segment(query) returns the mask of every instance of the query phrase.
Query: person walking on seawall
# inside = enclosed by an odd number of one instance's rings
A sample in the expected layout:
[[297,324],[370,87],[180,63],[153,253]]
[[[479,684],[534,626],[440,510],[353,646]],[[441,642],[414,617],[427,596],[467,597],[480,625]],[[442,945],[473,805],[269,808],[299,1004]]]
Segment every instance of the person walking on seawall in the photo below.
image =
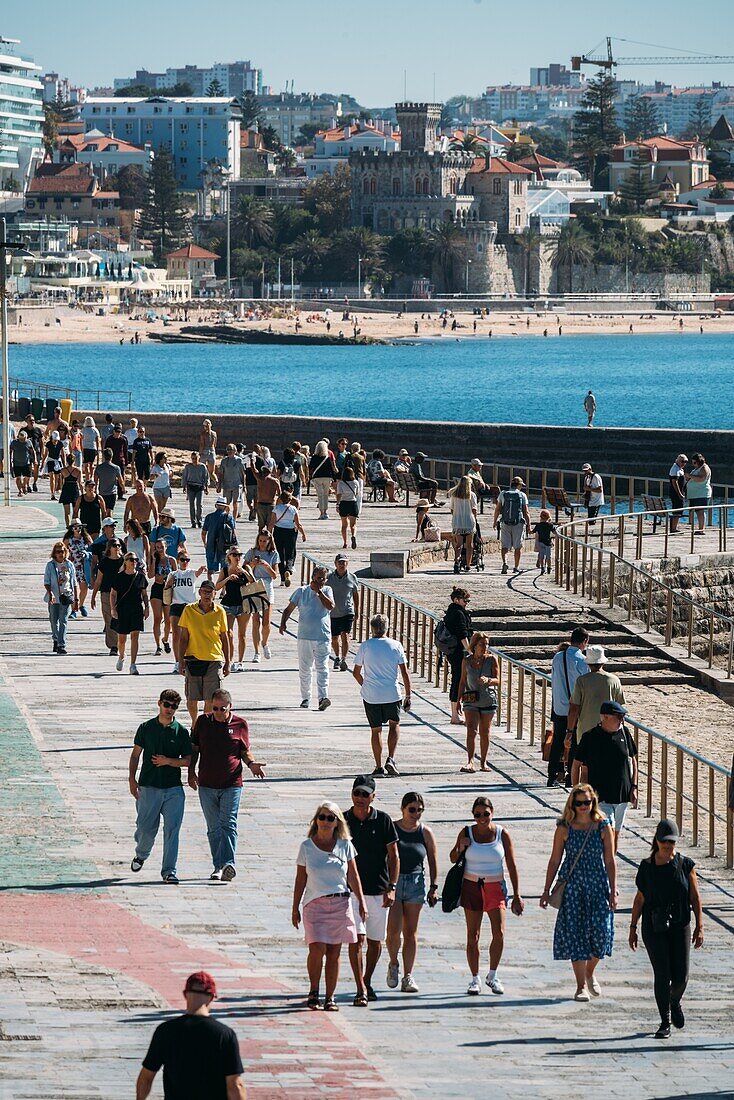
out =
[[136,1100],[148,1100],[156,1075],[163,1067],[165,1096],[220,1097],[224,1100],[245,1100],[246,1092],[242,1077],[243,1071],[237,1035],[231,1028],[210,1017],[210,1006],[217,995],[214,979],[206,972],[198,971],[187,978],[183,993],[186,1004],[186,1014],[165,1021],[156,1028],[136,1082]]
[[217,433],[212,430],[212,423],[210,419],[205,419],[202,424],[202,428],[199,434],[199,451],[201,455],[202,461],[205,465],[210,478],[214,478],[215,474],[217,438]]
[[[399,955],[402,941],[402,958],[404,975],[401,982],[401,993],[419,993],[413,974],[417,950],[417,928],[423,906],[427,900],[429,907],[435,907],[438,899],[438,870],[436,841],[432,830],[421,822],[425,806],[422,794],[410,790],[403,797],[401,803],[401,817],[393,822],[398,836],[398,851],[400,867],[394,903],[389,910],[386,943],[389,955],[386,983],[389,988],[397,988],[400,972]],[[427,892],[424,866],[427,858],[429,868],[430,885]]]
[[591,464],[586,463],[582,465],[582,472],[584,476],[583,489],[585,503],[587,507],[588,519],[593,523],[600,509],[604,504],[604,499],[603,482],[601,476],[593,471]]
[[473,633],[471,615],[467,606],[471,598],[466,588],[454,587],[451,593],[451,601],[442,621],[456,640],[456,644],[448,656],[451,672],[451,679],[449,696],[451,705],[451,724],[464,725],[463,710],[459,693],[464,657],[469,651],[469,641]]
[[230,674],[230,649],[226,614],[222,606],[214,606],[214,583],[205,579],[200,585],[198,602],[186,604],[179,620],[179,653],[183,658],[184,665],[178,662],[179,673],[185,676],[185,687],[188,710],[193,723],[198,717],[198,703],[203,702],[204,713],[211,713],[211,705],[214,691],[222,688],[222,678]]
[[671,498],[670,533],[677,533],[680,521],[686,502],[686,490],[685,467],[688,461],[687,456],[681,453],[676,458],[669,472],[669,482]]
[[309,709],[312,690],[312,672],[315,666],[319,700],[318,709],[324,712],[331,704],[329,697],[329,669],[328,664],[330,636],[330,613],[335,605],[332,591],[326,584],[327,569],[317,565],[313,571],[310,584],[295,589],[282,613],[279,633],[284,635],[287,622],[295,609],[299,609],[297,640],[300,685],[302,698],[301,708]]
[[235,864],[238,832],[237,819],[243,784],[243,761],[255,778],[264,779],[264,765],[256,761],[250,753],[249,729],[246,720],[232,712],[232,699],[230,693],[222,688],[212,693],[211,713],[198,716],[191,733],[192,750],[188,771],[188,784],[191,789],[198,790],[200,803],[207,825],[207,833],[213,864],[210,880],[230,882],[237,876]]
[[595,395],[593,393],[590,389],[584,399],[583,405],[587,416],[587,427],[590,428],[593,426],[594,417],[596,412],[597,406]]
[[306,542],[306,534],[301,522],[298,506],[290,490],[284,488],[280,494],[278,503],[275,504],[269,520],[269,526],[279,558],[278,565],[282,586],[290,587],[296,556],[297,538],[300,533],[302,541]]
[[169,613],[172,629],[174,661],[173,674],[183,673],[183,652],[181,648],[181,638],[179,626],[180,617],[187,604],[196,602],[196,581],[201,574],[206,572],[206,566],[202,565],[196,570],[189,568],[190,558],[186,551],[180,550],[177,557],[177,567],[168,576],[164,584],[164,592],[169,589],[172,593]]
[[255,581],[262,582],[265,588],[265,598],[245,602],[243,609],[244,627],[245,633],[252,614],[252,635],[254,651],[253,662],[260,663],[260,649],[262,641],[262,654],[267,661],[272,657],[269,643],[271,626],[271,616],[275,606],[274,578],[278,575],[279,556],[272,535],[266,527],[257,533],[254,546],[245,552],[242,563],[251,570]]
[[[91,580],[91,548],[92,539],[79,521],[71,523],[63,538],[63,542],[67,546],[70,560],[74,566],[79,590],[78,613],[84,618],[88,617],[88,611],[84,604],[88,591],[88,586]],[[77,611],[72,609],[69,619],[77,619]]]
[[357,933],[352,898],[356,899],[359,918],[363,923],[367,918],[366,904],[356,864],[356,850],[351,840],[349,828],[339,806],[331,802],[325,802],[318,806],[310,824],[307,837],[299,849],[293,895],[292,924],[297,930],[301,922],[301,905],[308,955],[309,992],[306,1004],[309,1009],[318,1010],[321,974],[325,969],[325,997],[323,1007],[325,1011],[339,1011],[335,996],[342,943],[357,944]]
[[524,535],[530,531],[529,501],[524,491],[524,483],[521,477],[513,477],[509,489],[500,493],[494,510],[493,525],[496,527],[501,518],[501,541],[502,575],[507,574],[508,568],[506,559],[508,551],[512,549],[514,553],[514,566],[513,573],[519,573]]
[[216,498],[214,511],[209,513],[204,517],[204,521],[201,531],[201,539],[205,549],[207,575],[210,580],[214,572],[225,567],[227,551],[233,546],[237,544],[236,523],[229,510],[230,506],[225,497],[220,495]]
[[[226,613],[230,642],[230,651],[232,658],[231,672],[244,672],[244,657],[246,645],[247,626],[250,616],[245,614],[241,592],[242,585],[254,583],[254,577],[249,568],[243,568],[242,563],[243,551],[235,545],[229,549],[226,556],[226,564],[220,572],[215,587],[215,591],[221,591],[221,605]],[[237,649],[234,640],[234,626],[236,620],[237,626]]]
[[44,600],[47,605],[53,643],[53,654],[66,655],[66,634],[68,618],[71,611],[77,611],[79,606],[79,585],[75,568],[69,557],[69,549],[61,540],[53,545],[50,558],[45,568],[43,582],[45,590]]
[[111,624],[117,633],[118,643],[118,658],[116,664],[117,671],[123,671],[127,638],[130,635],[130,675],[140,675],[136,664],[139,644],[139,635],[144,629],[144,621],[149,617],[150,607],[147,589],[148,583],[146,575],[147,566],[133,552],[124,553],[122,570],[113,579],[110,593],[111,601]]
[[242,459],[237,453],[236,444],[228,444],[226,448],[226,454],[221,460],[218,473],[217,486],[219,492],[231,507],[233,519],[237,520],[239,513],[239,504],[242,492],[245,487],[245,465]]
[[504,948],[505,917],[507,892],[505,877],[505,864],[511,881],[513,892],[511,907],[516,916],[522,916],[525,905],[520,893],[519,879],[513,843],[507,830],[493,821],[493,804],[487,797],[479,796],[474,801],[471,812],[476,824],[462,828],[449,857],[454,865],[464,853],[465,861],[460,903],[464,910],[467,930],[466,952],[471,978],[467,991],[467,995],[480,995],[482,987],[479,975],[480,957],[480,935],[484,912],[488,915],[492,934],[489,950],[489,969],[485,982],[493,994],[502,995],[506,991],[497,974]]
[[[371,742],[375,765],[373,776],[399,776],[395,756],[400,735],[400,714],[401,704],[406,713],[411,708],[411,684],[405,653],[400,643],[387,637],[389,620],[379,613],[370,619],[371,638],[360,644],[355,656],[353,675],[360,687],[365,711],[371,731]],[[382,731],[384,723],[388,723],[388,754],[383,769],[382,762]],[[400,687],[400,678],[405,692],[403,699]]]
[[549,575],[551,571],[552,548],[555,526],[551,521],[551,513],[546,509],[541,509],[539,519],[532,527],[530,533],[536,536],[535,548],[538,555],[535,566],[540,570],[541,576],[545,571]]
[[[553,656],[551,670],[552,710],[553,738],[548,761],[547,780],[547,787],[555,786],[561,772],[568,726],[568,716],[571,703],[571,695],[577,679],[590,671],[584,655],[589,641],[589,632],[583,627],[575,627],[571,634],[570,643],[562,642]],[[569,768],[568,786],[571,785]]]
[[188,499],[191,529],[202,528],[202,496],[209,493],[210,477],[207,466],[201,460],[198,452],[194,451],[191,454],[191,461],[184,465],[181,485],[184,496]]
[[178,885],[177,868],[179,835],[184,813],[185,798],[180,771],[190,765],[191,745],[188,730],[174,718],[182,697],[174,689],[165,689],[159,696],[157,717],[141,724],[137,730],[129,762],[129,786],[131,795],[136,801],[137,825],[135,835],[135,852],[130,869],[138,874],[150,855],[162,818],[164,826],[164,836],[161,875],[165,884]]
[[144,481],[137,477],[133,483],[134,492],[127,498],[122,522],[126,524],[130,518],[136,519],[146,533],[150,535],[153,525],[158,523],[158,510],[153,495],[147,492]]
[[694,512],[699,525],[693,535],[703,535],[705,530],[707,513],[706,508],[710,503],[712,495],[711,480],[712,473],[704,458],[699,452],[692,456],[690,473],[684,474],[686,485],[686,494],[692,525]]
[[84,466],[84,478],[93,478],[95,465],[99,462],[101,443],[101,437],[94,420],[91,416],[86,416],[82,430],[82,454]]
[[483,772],[489,771],[488,759],[492,719],[498,708],[497,688],[499,684],[499,667],[497,659],[489,651],[489,636],[481,632],[475,632],[468,643],[468,652],[464,653],[459,689],[459,698],[463,708],[467,731],[466,740],[467,762],[460,770],[464,773],[475,772],[474,759],[477,732],[480,740],[480,767]]
[[[367,915],[365,920],[358,911],[357,899],[353,896],[352,903],[358,937],[357,944],[350,944],[349,955],[357,991],[353,1003],[355,1007],[366,1007],[369,1001],[376,1001],[377,997],[371,983],[381,952],[387,929],[388,912],[394,903],[400,870],[397,830],[388,814],[373,807],[376,785],[372,776],[360,775],[354,779],[352,791],[352,807],[346,812],[345,817],[357,853],[356,864],[363,890]],[[366,961],[363,955],[366,941]]]
[[359,584],[355,575],[349,571],[348,555],[342,551],[335,556],[335,569],[328,575],[326,583],[331,590],[334,600],[334,607],[330,614],[331,641],[333,653],[333,671],[347,671],[347,658],[349,651],[349,640],[351,635],[355,617],[359,612]]
[[343,548],[347,549],[347,531],[349,528],[350,535],[351,549],[357,549],[357,523],[360,512],[360,499],[359,484],[354,471],[348,460],[345,460],[340,477],[336,485],[337,507],[341,523],[341,534],[343,542]]
[[612,830],[599,808],[596,792],[587,784],[579,784],[571,789],[561,817],[557,823],[543,891],[539,904],[544,910],[550,904],[552,887],[557,874],[556,889],[561,882],[565,884],[557,915],[554,932],[553,955],[556,960],[570,960],[576,980],[574,1000],[584,1002],[601,995],[601,988],[595,975],[595,971],[601,959],[612,954],[614,931],[613,914],[617,907],[616,868]]
[[257,485],[257,497],[255,505],[256,518],[259,530],[267,529],[271,515],[281,487],[275,472],[275,463],[271,458],[272,466],[267,464],[264,456],[267,448],[262,448],[263,456],[263,465],[262,470],[258,470],[254,456],[250,456],[252,474],[255,478]]
[[[665,1039],[671,1036],[671,1024],[679,1030],[686,1025],[681,1003],[688,982],[690,943],[698,950],[704,942],[702,901],[699,892],[694,861],[675,851],[680,832],[674,822],[663,818],[657,825],[650,855],[639,864],[636,880],[637,891],[633,902],[628,943],[634,952],[638,946],[638,922],[642,915],[642,938],[654,972],[654,992],[661,1023],[654,1038]],[[694,932],[690,932],[691,910],[695,916]]]
[[459,573],[461,565],[461,553],[463,544],[465,556],[465,567],[467,571],[471,568],[473,556],[473,545],[477,522],[477,499],[472,488],[472,479],[465,475],[460,478],[456,486],[448,492],[449,503],[452,519],[452,538],[455,550],[454,572]]
[[[129,456],[127,440],[123,434],[121,423],[116,423],[111,433],[103,442],[103,447],[111,450],[113,463],[120,468],[124,483],[127,467],[129,463]],[[124,495],[124,484],[123,485],[123,497]]]
[[321,439],[315,446],[313,455],[310,461],[308,473],[309,484],[313,483],[316,493],[317,505],[319,512],[319,519],[328,519],[328,507],[329,493],[332,482],[337,478],[337,472],[330,454],[327,441]]
[[599,724],[584,734],[576,749],[572,779],[575,786],[583,782],[591,784],[599,798],[599,808],[611,821],[614,831],[614,851],[618,850],[619,838],[628,806],[637,807],[638,799],[638,750],[631,735],[624,725],[625,707],[615,701],[601,703]]
[[[151,588],[149,597],[153,615],[153,635],[156,646],[155,655],[161,656],[161,645],[167,654],[172,650],[169,640],[171,631],[170,612],[170,598],[164,603],[164,587],[169,576],[177,567],[177,561],[168,555],[163,540],[158,540],[153,544],[148,575],[151,582]],[[161,625],[163,625],[163,634],[161,638]]]
[[567,785],[570,785],[577,746],[586,732],[598,725],[602,703],[613,700],[625,706],[624,692],[619,677],[605,671],[607,658],[602,645],[592,645],[587,648],[585,656],[589,669],[588,673],[578,676],[572,690],[567,720],[567,737],[570,741],[567,762]]

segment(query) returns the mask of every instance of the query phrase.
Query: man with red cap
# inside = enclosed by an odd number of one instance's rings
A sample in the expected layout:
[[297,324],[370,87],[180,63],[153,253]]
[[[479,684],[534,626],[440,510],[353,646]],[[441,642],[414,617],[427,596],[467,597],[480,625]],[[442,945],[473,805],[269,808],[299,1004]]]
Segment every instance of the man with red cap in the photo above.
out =
[[159,1025],[154,1033],[136,1083],[136,1100],[145,1100],[150,1094],[156,1074],[163,1067],[164,1097],[170,1100],[245,1100],[246,1094],[242,1078],[243,1070],[236,1033],[230,1028],[210,1017],[210,1006],[217,994],[215,981],[210,974],[200,971],[189,976],[183,989],[187,1009],[184,1014]]

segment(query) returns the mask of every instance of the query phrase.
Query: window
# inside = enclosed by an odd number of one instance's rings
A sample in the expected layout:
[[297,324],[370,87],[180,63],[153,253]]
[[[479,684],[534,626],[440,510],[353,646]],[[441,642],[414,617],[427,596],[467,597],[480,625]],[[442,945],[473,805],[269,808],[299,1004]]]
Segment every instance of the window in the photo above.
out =
[[367,195],[370,194],[370,180],[366,177],[363,182],[363,194]]
[[186,122],[181,122],[179,125],[179,132],[182,133],[188,133],[188,123]]
[[514,194],[519,196],[522,192],[522,185],[521,181],[517,180],[514,183]]
[[430,192],[429,191],[429,179],[425,178],[423,182],[423,194],[427,196]]
[[423,181],[420,179],[416,179],[415,186],[415,192],[417,196],[423,193],[422,188],[423,190]]
[[370,182],[370,194],[376,194],[376,180],[373,178]]
[[135,107],[129,106],[127,108],[127,114],[132,115],[130,114],[135,114]]
[[154,106],[153,110],[154,114],[161,114],[163,109],[159,106]]
[[520,208],[516,208],[515,213],[515,227],[521,227],[522,223],[521,218],[521,213]]
[[399,178],[392,178],[392,194],[396,196],[401,195],[401,182]]
[[495,178],[493,181],[493,194],[497,195],[501,194],[502,190],[502,182],[500,178]]

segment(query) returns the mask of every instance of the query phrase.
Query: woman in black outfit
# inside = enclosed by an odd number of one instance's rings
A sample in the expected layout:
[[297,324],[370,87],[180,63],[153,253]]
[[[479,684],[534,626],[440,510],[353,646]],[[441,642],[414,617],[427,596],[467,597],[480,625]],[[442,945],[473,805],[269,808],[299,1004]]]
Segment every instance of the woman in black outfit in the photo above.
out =
[[102,518],[106,515],[106,507],[101,497],[96,491],[94,481],[87,481],[84,486],[84,491],[74,507],[73,519],[79,519],[93,540],[100,535]]
[[473,633],[471,616],[467,609],[467,605],[470,600],[470,594],[465,588],[454,587],[451,594],[451,602],[444,616],[445,627],[458,639],[458,644],[450,652],[448,658],[451,669],[450,699],[451,705],[451,724],[463,725],[464,721],[459,701],[459,689],[464,657],[468,650],[468,641]]
[[[654,992],[661,1019],[660,1026],[654,1037],[662,1039],[671,1037],[671,1023],[680,1030],[685,1024],[681,1001],[688,982],[690,943],[697,949],[703,945],[702,907],[693,860],[675,851],[679,833],[675,822],[664,819],[657,826],[650,856],[640,863],[636,879],[637,891],[633,903],[629,936],[629,944],[633,951],[638,947],[637,925],[642,913],[642,938],[654,971]],[[690,932],[691,910],[697,918],[692,936]]]

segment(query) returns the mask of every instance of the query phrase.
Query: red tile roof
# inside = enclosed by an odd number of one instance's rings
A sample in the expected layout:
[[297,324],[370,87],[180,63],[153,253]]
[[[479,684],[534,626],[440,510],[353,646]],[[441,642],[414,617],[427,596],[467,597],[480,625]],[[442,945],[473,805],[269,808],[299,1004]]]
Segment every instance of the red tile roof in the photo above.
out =
[[470,173],[478,173],[499,174],[529,176],[533,174],[529,169],[517,163],[508,161],[503,158],[493,157],[487,158],[483,157],[479,157],[475,159],[473,166],[469,170]]
[[611,158],[613,162],[624,162],[624,149],[631,147],[637,147],[642,152],[646,150],[651,151],[656,148],[660,155],[660,159],[668,161],[689,161],[699,159],[698,150],[703,144],[699,141],[680,141],[662,136],[657,136],[650,138],[620,143],[613,148]]
[[30,182],[27,194],[36,195],[61,194],[94,194],[97,184],[89,165],[73,164],[69,165],[55,164],[44,162],[38,168],[35,176]]
[[96,152],[107,152],[112,144],[116,147],[114,151],[123,152],[143,152],[142,147],[118,138],[106,135],[99,137],[88,138],[83,134],[73,134],[61,140],[59,148],[72,147],[79,152],[91,150],[92,145],[96,146]]
[[536,166],[542,168],[561,169],[569,166],[565,163],[556,161],[543,155],[538,153],[534,153],[518,162],[516,162],[523,166],[531,169]]
[[191,259],[211,259],[215,260],[220,259],[219,255],[209,251],[194,244],[189,244],[166,255],[166,259],[174,258]]
[[398,141],[400,136],[399,132],[393,132],[385,134],[373,125],[366,123],[356,123],[347,126],[347,124],[319,132],[317,136],[322,137],[325,142],[337,142],[344,139],[344,133],[345,129],[349,129],[349,138],[361,133],[369,133],[374,134],[380,137],[390,137]]

